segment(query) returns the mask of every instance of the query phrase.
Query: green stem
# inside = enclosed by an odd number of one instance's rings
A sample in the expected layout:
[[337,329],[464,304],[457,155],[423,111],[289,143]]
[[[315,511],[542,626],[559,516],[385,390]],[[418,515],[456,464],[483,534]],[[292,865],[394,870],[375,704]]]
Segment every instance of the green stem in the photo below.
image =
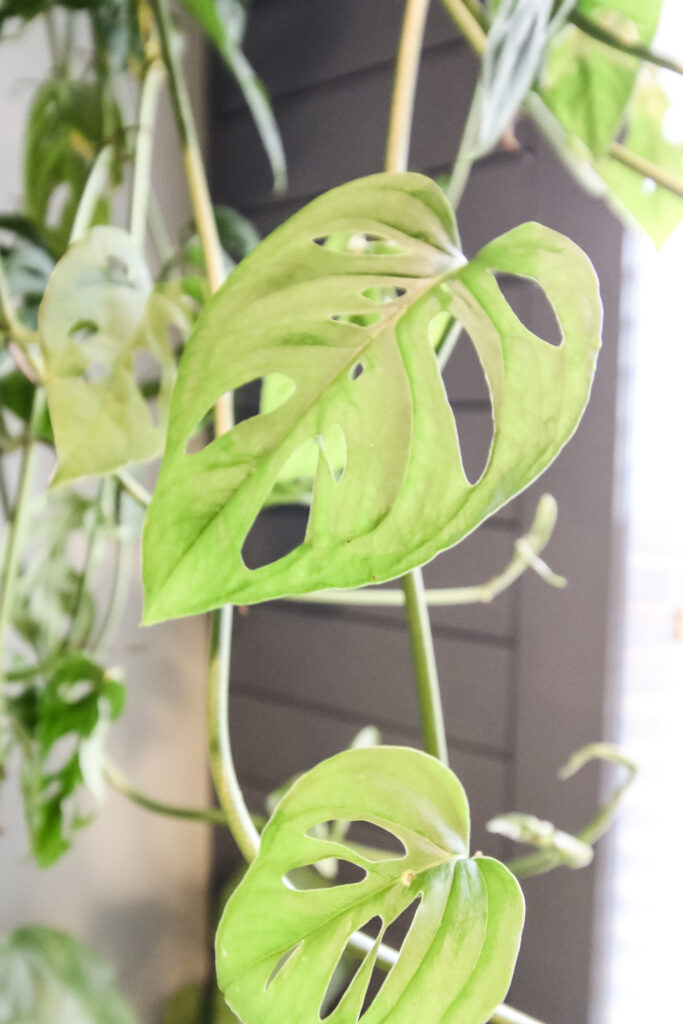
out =
[[[2,684],[6,638],[11,618],[14,600],[14,593],[19,570],[22,541],[35,458],[36,445],[34,439],[39,421],[43,411],[44,397],[42,390],[36,389],[34,394],[29,424],[29,436],[22,456],[14,506],[8,523],[0,581],[2,589],[0,595],[0,730],[5,708],[5,700]],[[4,748],[0,731],[0,751]]]
[[448,753],[435,654],[421,570],[417,569],[405,575],[402,580],[417,688],[417,694],[422,728],[424,749],[447,765]]
[[70,233],[69,244],[71,244],[81,237],[90,227],[98,201],[107,189],[109,184],[111,166],[114,154],[114,148],[112,144],[107,144],[100,151],[95,159],[79,202]]
[[210,640],[207,709],[210,766],[217,795],[229,827],[239,848],[247,862],[251,862],[257,854],[260,840],[242,794],[236,774],[230,745],[228,707],[232,620],[232,606],[228,605],[212,613]]
[[131,197],[130,230],[131,234],[140,247],[144,245],[150,194],[154,132],[159,98],[162,84],[165,76],[165,69],[160,59],[150,62],[145,74],[141,91],[137,133],[133,183]]
[[[433,641],[421,570],[417,568],[402,578],[407,618],[416,677],[417,693],[425,750],[448,765],[448,756]],[[385,166],[386,172],[404,172],[407,166],[415,93],[429,0],[407,0],[405,8],[397,61],[390,113]]]
[[646,62],[678,74],[683,74],[683,64],[675,59],[662,55],[639,43],[632,43],[623,38],[616,33],[598,24],[588,17],[575,10],[567,19],[585,34],[612,48]]
[[151,495],[143,485],[130,473],[126,469],[121,469],[116,472],[116,478],[123,489],[138,505],[144,509],[148,507],[151,501]]
[[472,12],[471,5],[461,0],[442,0],[444,6],[472,50],[481,57],[487,45],[487,34],[479,20]]
[[151,240],[161,267],[164,268],[175,256],[173,244],[169,235],[161,208],[156,196],[153,192],[149,199],[148,217]]
[[482,95],[481,85],[477,82],[471,102],[470,107],[461,138],[459,147],[446,191],[448,197],[455,212],[456,211],[466,187],[476,157],[475,141],[479,126],[480,107]]
[[88,639],[87,632],[81,625],[83,610],[88,591],[89,582],[96,564],[99,538],[99,517],[104,483],[100,482],[98,494],[89,511],[91,520],[87,531],[86,550],[82,571],[79,578],[77,592],[74,604],[74,610],[68,630],[63,638],[60,650],[65,651],[71,648],[82,648]]
[[609,156],[641,175],[652,180],[658,185],[679,197],[683,197],[683,179],[671,173],[664,168],[643,157],[617,142],[612,142],[609,149]]
[[173,818],[213,825],[226,825],[226,819],[222,811],[211,809],[196,809],[167,804],[149,797],[134,788],[125,775],[115,766],[110,762],[104,766],[104,775],[108,783],[122,795],[132,802],[148,811]]

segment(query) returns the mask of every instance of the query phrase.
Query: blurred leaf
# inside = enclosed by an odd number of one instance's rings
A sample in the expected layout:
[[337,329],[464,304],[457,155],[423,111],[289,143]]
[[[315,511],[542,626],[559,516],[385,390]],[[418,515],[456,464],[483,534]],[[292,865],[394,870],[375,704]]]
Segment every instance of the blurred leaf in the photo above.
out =
[[0,942],[0,1024],[136,1024],[136,1017],[115,986],[112,968],[68,934],[42,927],[31,927],[17,930]]
[[[640,79],[627,116],[627,130],[624,142],[625,147],[683,181],[683,137],[670,135],[671,103],[669,96],[653,77],[648,75]],[[607,184],[620,212],[626,211],[649,235],[657,246],[661,247],[683,218],[683,198],[609,157],[598,164],[598,168]]]
[[[445,196],[431,180],[416,174],[382,174],[351,182],[316,199],[265,240],[236,268],[204,311],[183,356],[173,397],[165,455],[144,532],[145,623],[206,610],[228,601],[247,603],[324,588],[359,586],[393,578],[455,544],[542,472],[574,432],[588,397],[599,343],[601,310],[595,274],[586,256],[565,237],[534,223],[520,226],[492,242],[467,263],[455,245],[453,215]],[[477,482],[465,474],[454,416],[446,398],[433,347],[430,325],[444,312],[463,323],[477,350],[493,399],[493,438],[488,463]],[[304,542],[284,557],[254,569],[246,567],[241,549],[285,466],[300,445],[321,438],[308,530]],[[251,417],[198,452],[185,453],[196,426],[222,393],[276,373],[291,380],[289,397],[275,410]],[[556,347],[526,329],[509,305],[495,278],[504,273],[536,280],[553,306],[564,338]],[[343,433],[346,455],[341,474],[327,454],[326,441],[333,432]],[[322,243],[342,230],[355,232],[345,251],[335,251]],[[366,251],[379,238],[387,252]]]
[[[121,130],[121,121],[118,109],[106,90],[97,81],[67,80],[59,78],[45,82],[35,96],[28,119],[24,164],[24,199],[26,213],[37,225],[53,250],[60,254],[66,249],[73,220],[93,163],[102,146]],[[95,223],[108,220],[109,199],[103,196],[95,210]],[[113,181],[117,180],[120,171],[118,163],[114,160]]]
[[[163,447],[169,401],[175,375],[174,343],[190,330],[190,307],[175,282],[153,289],[149,273],[136,244],[127,233],[117,228],[97,227],[73,244],[54,270],[41,305],[39,321],[49,407],[56,440],[58,466],[55,481],[61,483],[80,477],[107,473],[126,465],[155,457]],[[160,381],[155,407],[147,405],[141,383],[152,372]]]
[[510,124],[536,77],[544,53],[554,0],[501,0],[490,27],[487,44],[482,59],[481,83],[482,89],[477,146],[478,152],[483,153],[494,147]]
[[122,684],[89,658],[77,652],[67,652],[43,679],[39,677],[7,687],[6,700],[10,729],[22,755],[22,785],[26,817],[34,857],[41,868],[51,865],[71,847],[77,831],[90,820],[86,805],[83,783],[89,780],[96,798],[100,796],[101,788],[99,776],[104,758],[103,743],[109,723],[119,716],[123,708],[125,693]]
[[[363,1016],[363,1024],[374,1024],[391,1019],[392,1024],[415,1024],[417,1006],[421,1024],[457,1019],[462,1024],[484,1024],[507,992],[517,954],[524,915],[523,900],[517,883],[501,863],[485,857],[469,858],[469,815],[466,797],[458,779],[434,758],[409,748],[381,747],[347,751],[321,763],[301,778],[283,798],[263,833],[260,852],[226,906],[216,937],[218,983],[230,1005],[246,1024],[280,1024],[284,1021],[317,1019],[325,1002],[330,978],[353,933],[379,916],[379,935],[335,1008],[326,1019],[332,1024],[354,1024],[360,1016],[380,942],[390,924],[417,901],[415,916],[396,963]],[[315,838],[313,829],[323,821],[337,819],[369,822],[391,833],[405,849],[402,855],[385,851],[382,859],[361,856],[353,845]],[[292,870],[335,856],[359,868],[364,877],[353,884],[297,891],[287,877]],[[445,957],[449,970],[438,969]],[[269,927],[253,926],[267,919]]]
[[533,815],[511,812],[497,816],[489,821],[486,827],[489,832],[500,835],[517,842],[530,844],[544,850],[550,850],[557,855],[558,862],[575,869],[580,869],[591,863],[594,854],[591,846],[572,835],[556,828],[551,822],[539,819]]
[[[584,34],[576,27],[569,24],[551,45],[542,80],[541,95],[545,103],[568,132],[582,140],[595,156],[602,156],[619,131],[641,62]],[[661,0],[578,0],[577,11],[631,42],[650,46],[659,20]]]
[[275,192],[285,191],[287,185],[285,156],[280,135],[265,87],[254,71],[241,49],[246,17],[246,5],[243,0],[181,0],[187,11],[197,20],[218,50],[237,83],[249,108],[270,163]]
[[212,1001],[210,1013],[205,1012],[204,1005],[205,996],[203,986],[198,983],[187,983],[175,992],[170,998],[164,1007],[161,1024],[240,1024],[239,1020],[225,1004],[220,994],[216,992]]

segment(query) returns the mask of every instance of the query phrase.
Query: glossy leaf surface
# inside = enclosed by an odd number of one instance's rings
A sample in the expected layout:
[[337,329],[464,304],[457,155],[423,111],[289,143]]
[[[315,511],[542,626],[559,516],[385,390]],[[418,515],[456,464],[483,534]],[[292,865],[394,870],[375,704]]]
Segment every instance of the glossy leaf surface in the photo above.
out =
[[43,926],[19,929],[0,941],[0,1024],[136,1024],[137,1019],[116,988],[111,967],[69,935]]
[[[615,137],[623,121],[625,109],[633,88],[640,64],[638,59],[596,41],[570,24],[551,46],[545,70],[541,92],[544,101],[566,130],[583,141],[595,156],[602,156]],[[579,0],[577,10],[597,24],[623,37],[626,41],[647,46],[652,42],[658,23],[661,5],[659,0]]]
[[[453,242],[453,216],[444,195],[429,178],[410,174],[373,176],[336,189],[313,202],[264,241],[239,265],[203,314],[184,354],[173,398],[165,457],[143,536],[147,622],[205,610],[228,601],[249,603],[295,592],[361,585],[394,577],[456,543],[541,473],[573,433],[588,397],[599,340],[601,310],[594,272],[586,256],[564,237],[533,223],[519,227],[487,246],[467,266]],[[320,454],[306,540],[286,557],[251,571],[245,567],[241,552],[246,537],[284,467],[300,445],[340,428],[345,438],[346,460],[341,474]],[[495,429],[488,463],[479,481],[472,485],[464,472],[454,418],[445,394],[429,335],[431,321],[445,311],[462,321],[476,348],[491,390]],[[193,430],[221,394],[273,373],[290,379],[290,395],[277,410],[250,418],[197,453],[184,453]],[[556,348],[528,331],[510,308],[497,283],[495,273],[519,274],[539,282],[553,305],[565,338]],[[355,231],[356,250],[335,251],[320,244],[338,231]],[[384,251],[365,252],[366,241],[384,239]],[[380,288],[390,301],[367,297]]]
[[[466,796],[457,778],[433,757],[407,748],[382,747],[346,751],[324,762],[302,777],[283,798],[263,833],[260,853],[226,906],[216,939],[218,980],[229,1005],[246,1024],[317,1023],[331,978],[352,934],[378,916],[382,921],[375,942],[334,1009],[324,1018],[331,1024],[355,1024],[361,1014],[378,947],[388,926],[416,901],[420,902],[397,961],[361,1020],[366,1024],[389,1020],[396,1024],[483,1024],[506,993],[517,955],[524,915],[523,900],[517,883],[503,865],[489,858],[468,856],[469,814]],[[329,819],[368,822],[391,833],[404,847],[405,853],[388,852],[365,858],[351,842],[316,838],[316,826]],[[366,872],[361,881],[325,888],[296,890],[285,877],[295,869],[335,856]]]
[[[154,457],[163,446],[170,394],[175,376],[175,359],[170,329],[184,335],[189,329],[188,311],[177,288],[153,289],[148,270],[136,245],[126,232],[112,227],[97,227],[71,246],[53,272],[40,308],[39,323],[45,367],[45,380],[58,457],[57,483],[84,476],[108,473],[127,464]],[[159,377],[158,399],[154,412],[145,399],[136,360],[150,363]]]

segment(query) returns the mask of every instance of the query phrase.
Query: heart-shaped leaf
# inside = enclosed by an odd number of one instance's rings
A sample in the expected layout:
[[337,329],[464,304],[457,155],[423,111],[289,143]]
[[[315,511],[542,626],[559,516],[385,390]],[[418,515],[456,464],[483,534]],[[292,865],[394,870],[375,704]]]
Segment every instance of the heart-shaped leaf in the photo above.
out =
[[[58,456],[56,483],[111,472],[129,463],[148,459],[159,453],[163,445],[170,395],[175,377],[175,360],[170,329],[184,335],[190,324],[187,306],[175,282],[155,290],[138,246],[127,232],[111,227],[96,227],[69,248],[54,270],[41,303],[39,321],[48,401]],[[145,366],[135,366],[138,358],[160,377],[155,419],[143,392]]]
[[[589,394],[599,340],[601,310],[595,274],[585,255],[563,236],[533,223],[520,226],[487,246],[468,265],[454,244],[454,221],[448,201],[434,182],[416,174],[383,174],[352,182],[312,202],[263,242],[239,265],[201,317],[183,357],[172,402],[166,452],[144,534],[145,622],[199,612],[229,601],[249,603],[297,592],[368,584],[397,576],[453,545],[528,484],[550,463],[575,429]],[[495,431],[487,465],[479,481],[471,484],[464,471],[453,414],[447,401],[430,338],[430,326],[445,314],[461,321],[477,349],[490,388]],[[300,445],[317,436],[321,449],[305,542],[286,556],[255,570],[246,568],[241,554],[245,539],[285,466]],[[275,373],[290,379],[290,394],[277,409],[244,421],[197,453],[185,454],[195,426],[223,393]],[[522,275],[540,284],[554,308],[564,336],[556,348],[530,332],[513,313],[496,280],[497,273]],[[333,431],[343,432],[346,457],[342,469],[332,464],[324,445]],[[345,231],[352,240],[342,251],[328,242]]]
[[[379,916],[381,923],[377,936],[335,1008],[325,1010],[327,1024],[354,1024],[362,1014],[363,1024],[415,1024],[483,1024],[507,992],[518,950],[524,914],[523,899],[518,884],[502,864],[486,857],[468,858],[469,814],[465,792],[453,773],[430,755],[406,748],[382,747],[346,751],[320,764],[300,779],[283,798],[263,833],[260,852],[226,906],[216,937],[218,983],[232,1008],[246,1024],[278,1024],[289,1019],[300,1024],[318,1024],[331,979],[353,933]],[[406,852],[364,855],[354,843],[318,838],[317,827],[329,818],[369,823],[392,834]],[[362,1013],[371,974],[385,930],[417,900],[419,905],[395,963],[371,1005]],[[295,890],[287,876],[298,868],[332,857],[340,858],[364,872],[363,880],[330,888]]]

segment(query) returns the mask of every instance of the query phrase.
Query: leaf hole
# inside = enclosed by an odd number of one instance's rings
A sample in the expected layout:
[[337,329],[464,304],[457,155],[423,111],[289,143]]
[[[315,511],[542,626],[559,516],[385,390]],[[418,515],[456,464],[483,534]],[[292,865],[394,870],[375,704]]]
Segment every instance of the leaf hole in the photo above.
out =
[[329,471],[336,483],[340,483],[343,477],[346,468],[347,454],[346,438],[342,427],[338,424],[332,424],[316,439],[320,449],[321,456],[325,461]]
[[383,941],[394,949],[400,951],[414,922],[418,910],[422,900],[422,895],[420,895],[414,900],[390,923],[385,932]]
[[92,319],[80,319],[69,329],[69,337],[78,342],[84,342],[89,340],[99,332],[99,326]]
[[300,889],[333,888],[350,885],[358,885],[367,878],[367,871],[356,863],[343,859],[337,859],[337,871],[333,876],[329,870],[329,859],[294,868],[285,875],[282,880],[285,886]]
[[297,549],[305,540],[310,508],[301,505],[291,508],[264,505],[256,517],[244,541],[241,554],[245,567],[252,571],[275,562]]
[[[401,840],[393,833],[386,829],[366,820],[345,821],[340,819],[334,819],[324,823],[327,834],[335,841],[346,843],[357,849],[366,860],[379,862],[384,860],[404,858],[407,854],[407,849]],[[314,838],[320,835],[320,824],[310,827],[305,834]]]
[[[296,389],[295,380],[280,373],[272,373],[248,382],[235,390],[234,396],[236,421],[240,424],[261,414],[274,412],[287,402]],[[195,454],[210,445],[215,439],[211,427],[214,408],[212,404],[206,411],[188,437],[185,449],[185,454]]]
[[263,991],[267,991],[273,982],[300,948],[303,943],[299,942],[280,956],[270,973],[267,979]]
[[355,363],[350,372],[350,376],[351,380],[357,380],[361,376],[364,371],[364,365],[360,362]]
[[557,347],[563,343],[563,333],[556,312],[545,291],[536,281],[530,278],[507,274],[495,274],[497,283],[504,297],[523,326],[550,345]]
[[463,329],[458,336],[445,378],[449,399],[454,409],[457,433],[463,469],[470,484],[474,485],[481,479],[487,466],[494,435],[494,420],[488,383],[478,354],[469,334]]
[[106,381],[109,377],[109,368],[101,361],[93,361],[86,366],[83,372],[83,379],[89,383],[100,383]]
[[[331,976],[319,1010],[319,1020],[324,1021],[338,1008],[356,980],[368,954],[359,958],[357,952],[350,948],[351,936],[349,936]],[[382,918],[376,915],[358,929],[373,941],[380,935],[383,925]]]
[[136,284],[136,280],[127,262],[117,254],[110,253],[105,256],[105,275],[108,281],[115,284],[123,285],[127,287],[134,287]]
[[404,251],[395,240],[379,234],[362,232],[339,232],[334,234],[325,236],[319,236],[312,239],[315,244],[331,251],[353,255],[390,255],[399,254]]
[[367,327],[372,326],[381,321],[384,317],[382,313],[376,312],[369,312],[358,314],[333,314],[330,319],[336,323],[350,324],[361,327]]
[[372,286],[361,291],[361,295],[371,301],[383,304],[391,303],[406,295],[407,291],[405,288],[396,286]]

